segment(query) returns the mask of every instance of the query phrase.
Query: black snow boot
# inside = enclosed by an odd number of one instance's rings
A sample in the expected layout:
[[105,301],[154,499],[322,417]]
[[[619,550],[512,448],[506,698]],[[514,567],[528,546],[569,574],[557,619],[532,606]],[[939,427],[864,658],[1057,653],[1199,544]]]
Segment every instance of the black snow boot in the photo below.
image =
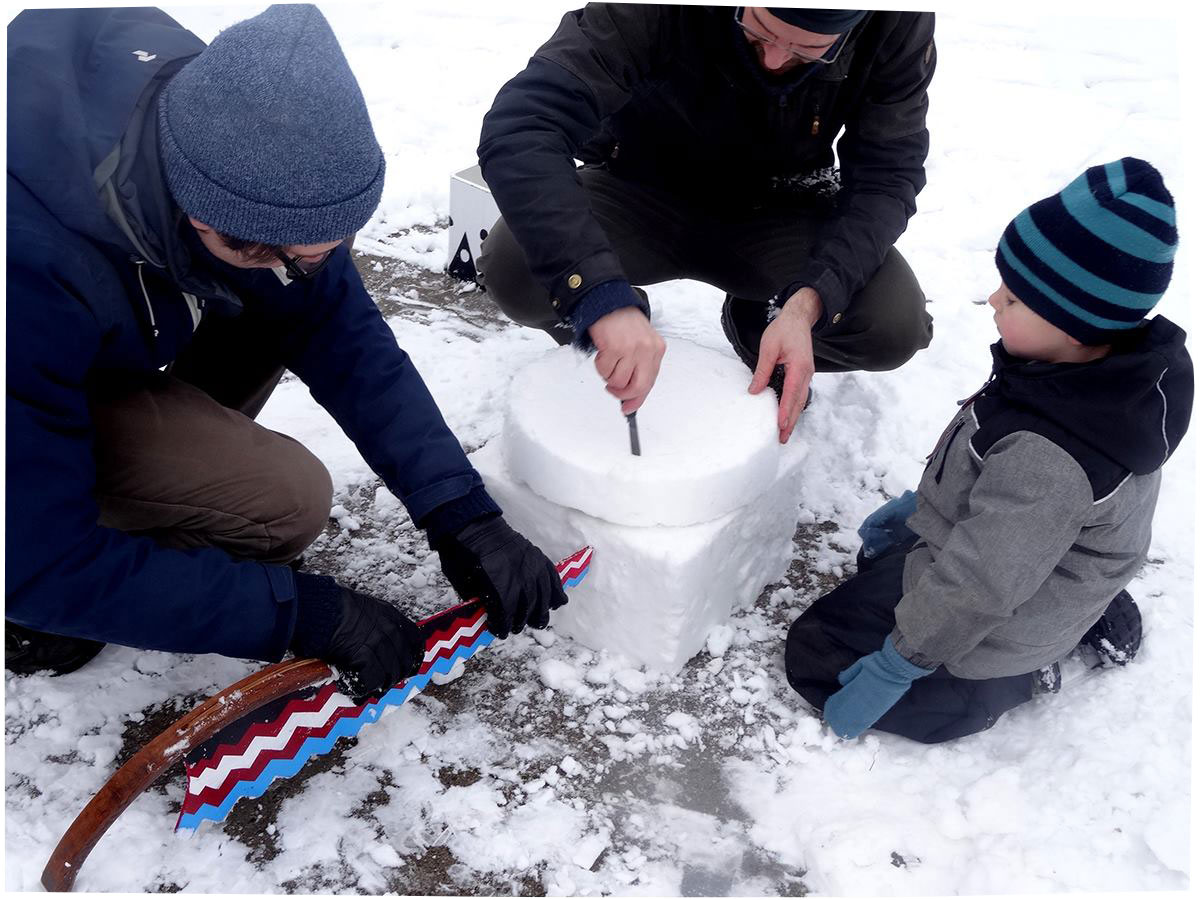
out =
[[14,674],[22,675],[46,671],[54,675],[66,674],[77,670],[96,656],[105,645],[101,642],[40,632],[5,621],[5,668]]
[[[738,356],[752,372],[757,368],[759,350],[762,333],[778,311],[772,302],[765,303],[752,301],[727,294],[722,308],[721,322],[724,333]],[[780,365],[774,369],[767,385],[776,393],[777,399],[781,397],[785,373],[784,366]]]
[[1033,690],[1033,695],[1044,694],[1056,694],[1061,690],[1062,684],[1061,668],[1059,662],[1054,662],[1032,673],[1034,681]]
[[[778,310],[773,301],[766,303],[755,302],[727,294],[722,309],[721,320],[723,331],[738,356],[753,373],[757,367],[761,335]],[[767,384],[781,401],[785,374],[785,367],[777,364]],[[810,382],[809,390],[804,407],[806,411],[812,404],[815,394]]]
[[1106,665],[1124,666],[1135,657],[1142,641],[1142,618],[1138,606],[1127,591],[1122,590],[1113,599],[1101,617],[1084,635],[1080,643],[1085,644],[1097,652]]

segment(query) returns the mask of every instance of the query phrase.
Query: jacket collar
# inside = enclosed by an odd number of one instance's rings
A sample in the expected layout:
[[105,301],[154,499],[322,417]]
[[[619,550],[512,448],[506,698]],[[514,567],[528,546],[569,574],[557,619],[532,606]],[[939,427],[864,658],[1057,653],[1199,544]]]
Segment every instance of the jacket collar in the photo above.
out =
[[998,340],[992,347],[993,363],[992,382],[984,391],[1048,419],[1135,474],[1146,474],[1159,468],[1174,451],[1188,428],[1194,389],[1191,360],[1184,346],[1185,332],[1161,315],[1134,329],[1107,357],[1084,364],[1030,362],[1010,355]]

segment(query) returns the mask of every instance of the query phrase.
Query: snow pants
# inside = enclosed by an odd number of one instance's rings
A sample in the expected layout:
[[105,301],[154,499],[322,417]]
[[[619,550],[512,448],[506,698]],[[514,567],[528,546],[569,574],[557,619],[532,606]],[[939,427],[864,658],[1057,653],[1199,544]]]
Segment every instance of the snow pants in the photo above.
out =
[[[645,285],[678,279],[693,279],[713,285],[736,298],[765,304],[794,276],[798,261],[807,258],[827,212],[812,198],[783,197],[745,206],[712,208],[693,195],[687,196],[617,176],[600,166],[586,166],[578,170],[595,214],[632,284]],[[932,320],[925,310],[926,299],[908,263],[893,247],[841,318],[814,337],[816,372],[881,371],[898,368],[932,340]],[[563,326],[546,289],[532,278],[523,251],[502,218],[486,235],[479,262],[480,282],[507,317],[520,324],[540,328],[561,344],[571,341],[573,332]]]
[[298,557],[327,524],[333,486],[328,471],[315,456],[295,440],[253,422],[281,378],[284,367],[272,359],[253,316],[247,313],[233,319],[205,319],[191,344],[166,373],[150,379],[110,379],[91,392],[90,405],[95,431],[96,492],[101,525],[152,537],[165,546],[180,548],[216,546],[236,557],[281,564]]
[[[841,687],[836,675],[864,655],[879,650],[895,625],[895,609],[903,594],[902,581],[906,552],[915,539],[861,567],[857,574],[814,602],[791,626],[786,642],[785,663],[789,683],[808,702],[822,710],[827,699]],[[943,666],[914,682],[907,693],[872,728],[896,734],[924,743],[938,743],[989,729],[1004,713],[1032,698],[1036,673],[977,680],[955,677]]]

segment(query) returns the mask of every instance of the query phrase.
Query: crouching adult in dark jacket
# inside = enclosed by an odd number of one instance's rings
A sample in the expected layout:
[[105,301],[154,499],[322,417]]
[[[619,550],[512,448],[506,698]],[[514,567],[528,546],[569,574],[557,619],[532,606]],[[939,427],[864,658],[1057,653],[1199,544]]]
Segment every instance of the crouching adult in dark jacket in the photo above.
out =
[[547,624],[548,609],[566,602],[550,561],[505,524],[422,381],[363,287],[344,242],[370,218],[381,197],[385,165],[359,89],[331,30],[315,6],[276,6],[223,32],[210,46],[152,8],[23,12],[9,27],[6,662],[13,671],[69,670],[87,661],[104,642],[275,661],[288,650],[336,663],[356,693],[378,692],[415,670],[423,651],[417,626],[389,604],[287,566],[319,533],[328,516],[332,483],[322,464],[300,444],[252,422],[286,366],[306,384],[427,533],[455,590],[489,599],[489,627],[498,634]]
[[[630,286],[683,278],[698,279],[728,291],[721,322],[738,355],[754,370],[752,393],[771,385],[780,394],[779,439],[786,442],[805,403],[812,372],[895,369],[930,342],[931,324],[917,279],[893,246],[915,210],[915,198],[925,182],[927,88],[935,68],[932,13],[597,4],[569,13],[525,68],[502,88],[483,124],[478,158],[503,217],[486,239],[480,262],[482,284],[514,321],[544,329],[559,341],[597,350],[596,366],[626,413],[640,407],[656,378],[665,345],[650,324],[646,296]],[[840,184],[833,174],[834,141],[837,135]]]

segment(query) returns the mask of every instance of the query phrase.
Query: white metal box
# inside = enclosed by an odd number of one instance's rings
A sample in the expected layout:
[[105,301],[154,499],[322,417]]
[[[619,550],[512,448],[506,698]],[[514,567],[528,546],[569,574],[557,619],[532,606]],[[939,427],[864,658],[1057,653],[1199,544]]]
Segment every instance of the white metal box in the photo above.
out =
[[453,175],[450,184],[450,219],[448,273],[457,278],[467,281],[477,281],[477,264],[483,240],[501,215],[483,178],[479,166],[475,165]]

